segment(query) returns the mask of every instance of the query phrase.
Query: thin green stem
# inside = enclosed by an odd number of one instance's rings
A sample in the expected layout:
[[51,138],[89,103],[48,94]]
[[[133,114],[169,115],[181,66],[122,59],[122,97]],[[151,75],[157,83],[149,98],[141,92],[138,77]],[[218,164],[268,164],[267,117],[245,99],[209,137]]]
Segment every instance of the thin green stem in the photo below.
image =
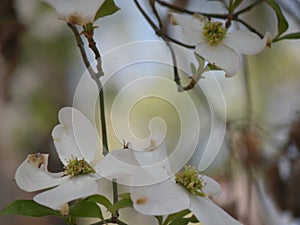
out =
[[104,93],[102,84],[99,78],[104,74],[102,70],[101,63],[101,56],[96,46],[96,44],[93,39],[89,40],[89,46],[92,50],[94,53],[98,64],[97,65],[98,73],[93,70],[89,61],[86,54],[83,41],[82,42],[81,36],[77,28],[77,27],[70,23],[67,23],[68,26],[72,31],[74,35],[83,60],[85,65],[88,70],[91,77],[95,82],[97,86],[99,93],[100,116],[101,124],[102,137],[103,149],[103,153],[105,156],[108,152],[108,141],[106,124],[105,111]]
[[[97,67],[98,71],[96,73],[91,67],[85,51],[83,42],[81,38],[80,34],[75,26],[69,23],[67,24],[71,29],[76,39],[77,45],[79,47],[81,55],[86,66],[92,78],[97,85],[99,93],[100,116],[101,124],[102,137],[103,149],[103,153],[104,155],[108,154],[108,142],[106,122],[105,113],[105,105],[104,92],[102,84],[99,78],[104,75],[101,64],[102,62],[101,55],[97,47],[92,34],[90,37],[88,33],[84,34],[89,43],[89,47],[93,52],[97,61]],[[116,210],[116,214],[111,217],[113,218],[97,223],[98,224],[102,224],[113,223],[123,225],[128,225],[118,219],[119,214]],[[113,186],[113,195],[114,203],[118,202],[118,189],[116,180],[113,180],[112,184]]]
[[107,155],[109,151],[108,144],[107,128],[106,124],[105,107],[104,88],[103,90],[102,84],[99,79],[95,80],[95,81],[98,87],[99,93],[100,114],[101,126],[102,135],[103,151],[103,155]]
[[[90,26],[84,27],[88,29],[86,29],[84,34],[87,39],[89,44],[89,48],[93,51],[95,58],[97,62],[98,76],[95,80],[97,84],[99,91],[100,112],[101,120],[102,135],[103,149],[103,154],[105,155],[109,152],[108,145],[107,129],[106,125],[105,110],[105,106],[104,91],[102,85],[100,81],[100,77],[104,75],[104,73],[102,67],[102,60],[101,55],[97,47],[93,37],[94,35],[94,29],[93,25],[88,25]],[[118,202],[118,191],[117,180],[113,179],[112,183],[113,195],[113,200],[114,204]],[[120,224],[124,224],[124,223],[118,220],[119,214],[117,210],[116,210],[114,214],[111,218],[111,222],[114,223]]]
[[[114,204],[118,202],[118,191],[117,180],[115,179],[112,180],[113,197],[113,202]],[[113,218],[117,219],[119,215],[118,211],[117,209],[114,215],[112,215],[112,219]]]

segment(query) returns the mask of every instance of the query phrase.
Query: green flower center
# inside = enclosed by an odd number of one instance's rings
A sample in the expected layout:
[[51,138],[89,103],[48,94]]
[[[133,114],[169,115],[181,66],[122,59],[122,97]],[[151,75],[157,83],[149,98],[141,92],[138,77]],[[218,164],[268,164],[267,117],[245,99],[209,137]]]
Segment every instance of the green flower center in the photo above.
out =
[[175,175],[175,181],[182,186],[190,193],[198,196],[205,197],[206,195],[203,190],[203,187],[206,185],[202,182],[204,181],[199,176],[199,172],[195,167],[191,167],[190,165],[184,167],[183,171],[179,172]]
[[95,173],[97,172],[83,159],[79,160],[78,161],[77,157],[68,161],[68,164],[64,167],[64,171],[65,175],[69,175],[74,177],[79,175],[83,175]]
[[203,29],[203,34],[206,39],[210,45],[217,45],[222,42],[222,41],[226,36],[227,32],[227,28],[225,28],[221,22],[215,22],[209,21],[205,23]]

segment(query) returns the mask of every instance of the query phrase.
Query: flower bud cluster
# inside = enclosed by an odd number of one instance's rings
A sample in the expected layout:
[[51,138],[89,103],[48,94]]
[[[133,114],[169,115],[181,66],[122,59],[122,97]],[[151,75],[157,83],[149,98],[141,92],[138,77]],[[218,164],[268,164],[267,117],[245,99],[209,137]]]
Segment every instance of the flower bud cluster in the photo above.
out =
[[217,45],[221,43],[224,38],[225,38],[227,33],[227,29],[225,28],[221,22],[215,22],[209,21],[205,23],[203,29],[203,34],[206,39],[210,45]]
[[190,193],[198,196],[204,197],[206,196],[203,190],[204,185],[202,180],[200,176],[199,177],[199,172],[196,168],[189,165],[188,165],[186,166],[185,166],[183,171],[179,172],[175,175],[175,181],[182,186]]
[[84,159],[78,160],[77,157],[68,161],[68,164],[63,168],[65,169],[64,172],[65,175],[70,175],[74,177],[79,175],[83,175],[95,173],[95,171]]

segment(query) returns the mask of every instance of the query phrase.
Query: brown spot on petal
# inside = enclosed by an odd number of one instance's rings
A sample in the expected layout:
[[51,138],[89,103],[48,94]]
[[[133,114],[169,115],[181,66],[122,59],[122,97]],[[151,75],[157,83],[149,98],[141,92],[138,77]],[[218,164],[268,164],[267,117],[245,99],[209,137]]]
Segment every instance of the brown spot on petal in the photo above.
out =
[[30,154],[28,160],[28,162],[39,168],[40,168],[42,164],[45,164],[45,155],[38,153],[36,154]]
[[136,204],[145,204],[148,200],[148,198],[144,197],[137,199]]
[[69,15],[67,19],[67,23],[68,22],[74,25],[82,25],[83,20],[81,16],[81,15],[78,14],[78,13],[74,13],[70,15]]
[[170,17],[170,21],[172,25],[179,25],[177,21],[176,20],[173,15]]
[[66,205],[65,203],[61,209],[60,208],[61,215],[66,216],[69,214],[69,206],[66,202]]

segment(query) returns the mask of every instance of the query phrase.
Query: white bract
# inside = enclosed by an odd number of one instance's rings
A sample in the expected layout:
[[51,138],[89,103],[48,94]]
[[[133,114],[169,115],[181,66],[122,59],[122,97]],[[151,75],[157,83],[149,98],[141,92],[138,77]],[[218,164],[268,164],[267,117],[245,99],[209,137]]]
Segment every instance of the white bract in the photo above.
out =
[[149,185],[166,180],[170,176],[171,172],[169,163],[163,142],[163,135],[155,135],[155,137],[147,140],[150,142],[146,145],[144,150],[133,150],[131,145],[127,148],[112,151],[108,154],[105,157],[95,168],[98,174],[109,179],[117,179],[118,183],[129,186],[142,186]]
[[18,186],[22,189],[29,192],[52,188],[34,196],[33,200],[41,204],[56,210],[63,210],[68,202],[76,199],[81,198],[97,193],[98,186],[96,180],[100,179],[100,176],[96,174],[95,168],[96,164],[95,159],[95,152],[100,150],[98,137],[95,129],[87,118],[79,111],[71,107],[61,108],[58,115],[60,124],[53,128],[52,135],[57,152],[60,159],[64,166],[64,171],[59,173],[52,173],[47,170],[48,160],[48,154],[30,154],[22,164],[18,168],[16,172],[15,179]]
[[228,31],[228,29],[224,27],[222,23],[217,21],[210,21],[199,15],[190,16],[172,13],[172,20],[173,24],[178,25],[182,28],[182,35],[186,38],[194,45],[196,45],[195,52],[202,57],[208,62],[226,71],[226,76],[230,77],[234,75],[238,72],[240,65],[240,60],[239,53],[250,55],[258,54],[270,44],[271,35],[267,32],[264,38],[262,39],[254,33],[247,31]]
[[106,0],[42,0],[56,10],[58,17],[58,19],[63,20],[64,20],[75,25],[84,25],[88,23],[93,23],[95,17],[98,10],[102,5],[105,1]]
[[[205,225],[242,225],[223,210],[211,201],[209,197],[214,197],[220,195],[220,187],[218,183],[212,179],[206,176],[200,176],[198,172],[195,168],[189,166],[185,167],[185,170],[174,175],[170,175],[170,165],[167,161],[167,155],[165,141],[150,150],[141,151],[137,151],[129,149],[116,150],[112,152],[102,160],[100,164],[111,165],[123,164],[138,165],[140,166],[134,170],[127,170],[125,166],[122,173],[112,166],[110,169],[111,175],[108,175],[112,178],[122,179],[126,173],[130,173],[132,184],[130,188],[130,193],[133,203],[134,208],[142,214],[149,215],[166,215],[178,212],[185,209],[190,209],[201,223]],[[161,177],[165,177],[164,181],[147,185],[143,185],[146,179],[153,181],[155,176],[159,176],[158,181]],[[151,165],[156,165],[153,170],[149,169]]]

